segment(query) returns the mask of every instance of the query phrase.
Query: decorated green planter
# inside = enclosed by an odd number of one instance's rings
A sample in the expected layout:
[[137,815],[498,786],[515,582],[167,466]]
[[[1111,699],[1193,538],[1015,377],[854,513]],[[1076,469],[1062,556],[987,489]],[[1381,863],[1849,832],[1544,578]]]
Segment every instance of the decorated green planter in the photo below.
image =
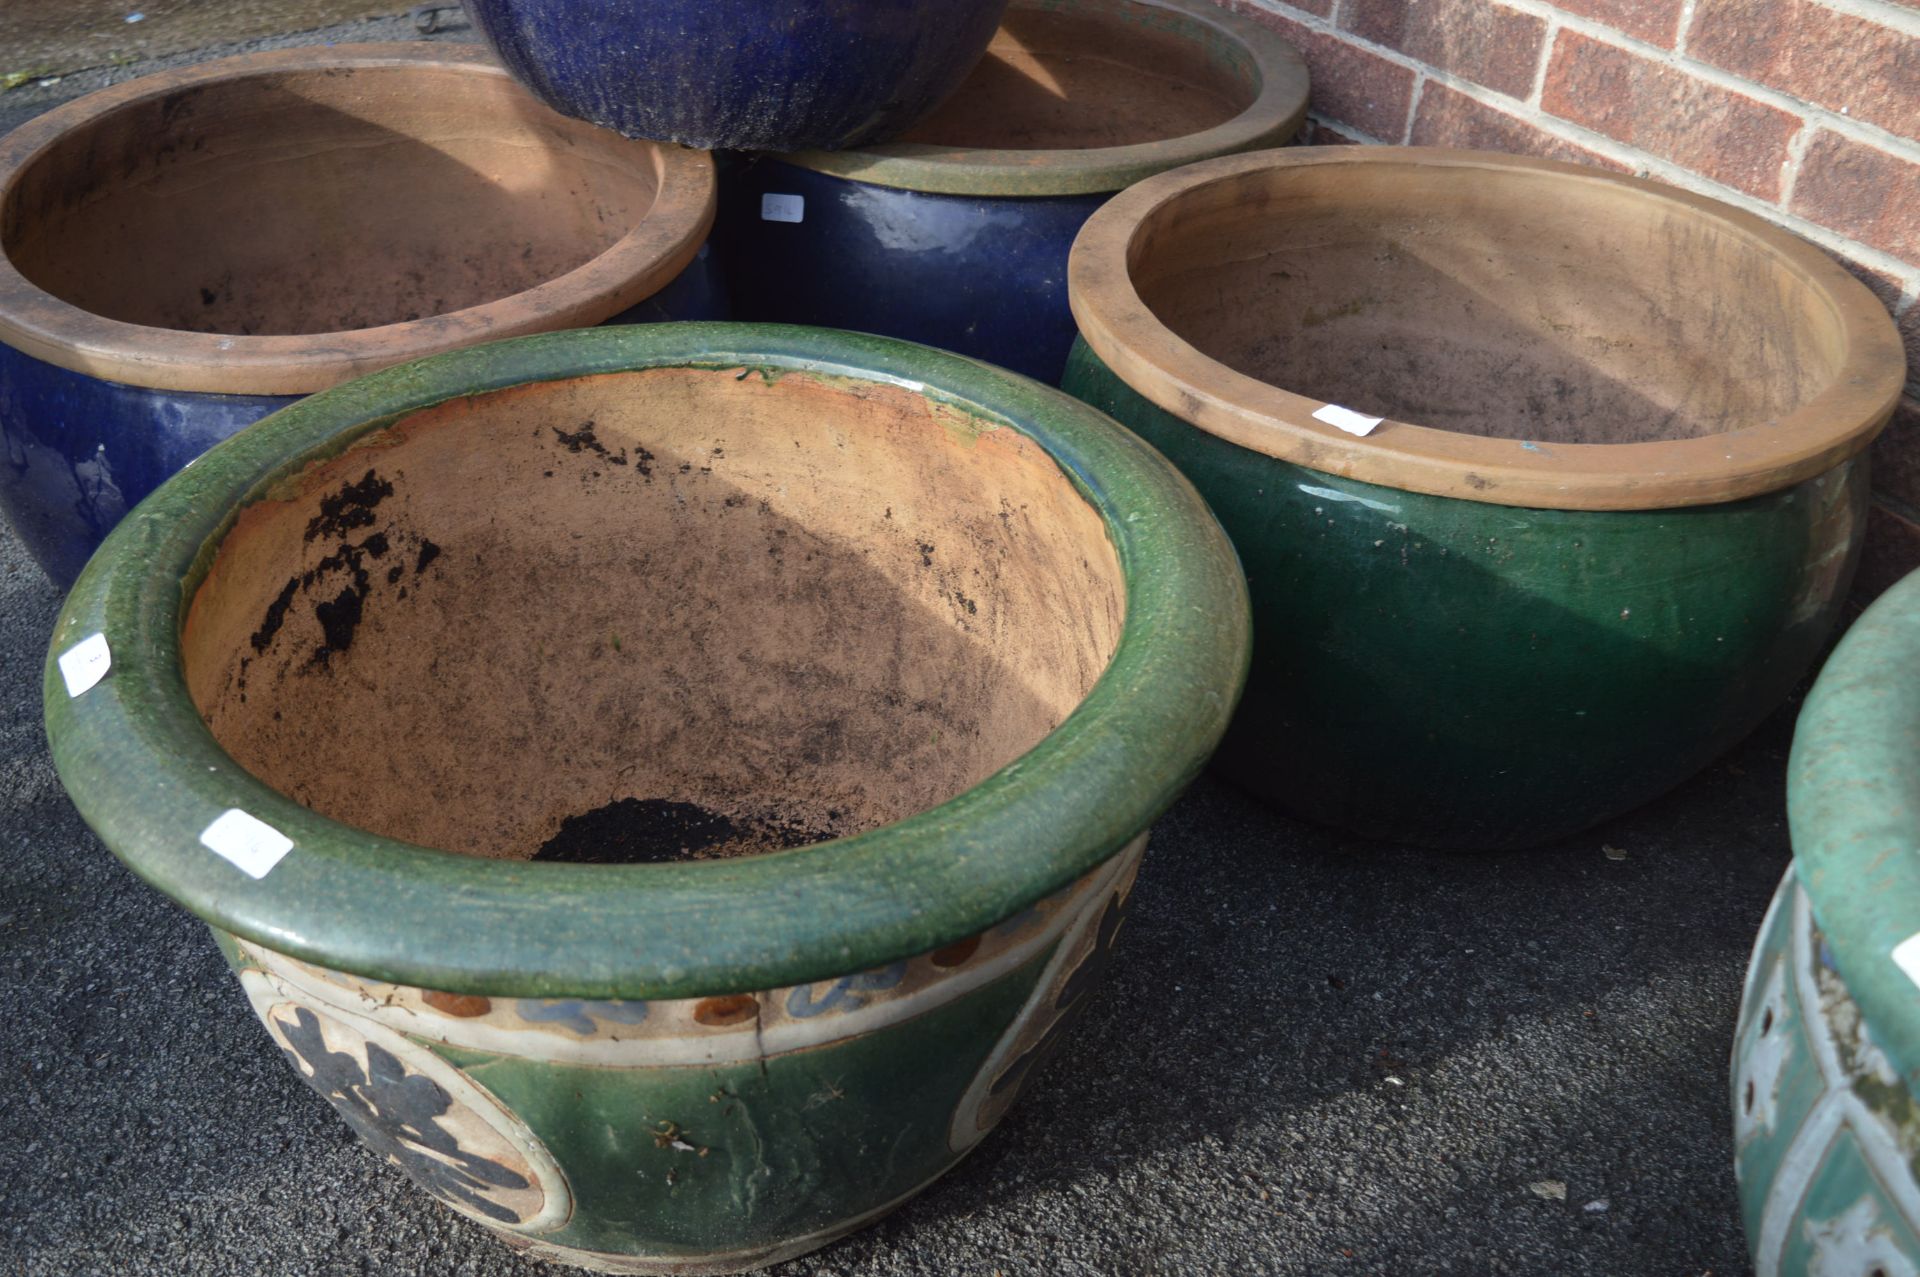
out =
[[1146,180],[1095,214],[1075,243],[1069,278],[1081,338],[1062,385],[1152,442],[1195,482],[1229,530],[1249,574],[1257,643],[1246,697],[1218,761],[1227,774],[1277,806],[1375,838],[1471,849],[1551,843],[1655,798],[1712,760],[1776,707],[1823,647],[1851,576],[1864,524],[1865,448],[1890,414],[1905,375],[1898,335],[1875,297],[1817,250],[1737,209],[1656,184],[1541,159],[1369,146],[1295,149],[1219,159]]
[[1747,977],[1731,1070],[1736,1169],[1754,1267],[1764,1277],[1842,1273],[1899,1277],[1920,1272],[1920,1112],[1920,889],[1920,650],[1920,575],[1911,575],[1871,606],[1837,646],[1800,713],[1790,761],[1788,803],[1794,862],[1770,908]]
[[811,1249],[899,1204],[973,1147],[1081,1011],[1119,927],[1148,826],[1204,764],[1235,703],[1249,646],[1244,584],[1227,541],[1191,486],[1140,441],[1059,392],[939,351],[832,331],[716,324],[670,324],[524,338],[399,366],[302,401],[214,449],[127,516],[78,580],[54,635],[44,692],[55,764],[87,823],[141,876],[210,923],[277,1046],[373,1147],[448,1204],[537,1255],[614,1272],[736,1272]]

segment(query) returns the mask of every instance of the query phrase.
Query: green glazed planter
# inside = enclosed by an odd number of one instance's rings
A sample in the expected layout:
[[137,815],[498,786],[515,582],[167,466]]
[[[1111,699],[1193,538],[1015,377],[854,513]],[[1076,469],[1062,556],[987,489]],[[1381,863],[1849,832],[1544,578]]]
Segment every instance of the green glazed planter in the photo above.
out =
[[57,623],[44,685],[48,729],[59,773],[88,825],[141,876],[208,922],[275,1043],[367,1142],[445,1203],[544,1258],[617,1272],[737,1272],[810,1250],[896,1206],[975,1146],[1084,1007],[1120,924],[1149,824],[1196,774],[1226,727],[1250,644],[1244,582],[1225,537],[1191,486],[1140,441],[1066,396],[974,362],[896,341],[793,327],[685,324],[567,333],[482,346],[391,369],[299,402],[209,452],[128,516],[85,570]]
[[1768,914],[1748,973],[1731,1068],[1736,1170],[1755,1270],[1764,1277],[1851,1273],[1903,1277],[1920,1271],[1920,1057],[1920,860],[1920,615],[1920,575],[1911,575],[1871,606],[1842,640],[1822,671],[1796,725],[1789,775],[1789,814],[1794,860]]
[[1247,571],[1255,614],[1255,670],[1217,765],[1246,788],[1293,812],[1374,838],[1466,849],[1537,847],[1648,802],[1707,764],[1776,707],[1822,649],[1850,580],[1865,520],[1865,447],[1889,415],[1905,373],[1897,333],[1871,294],[1812,248],[1734,209],[1647,182],[1522,157],[1371,147],[1284,150],[1206,162],[1138,184],[1095,215],[1076,242],[1069,278],[1081,334],[1062,386],[1142,435],[1193,480],[1229,530]]

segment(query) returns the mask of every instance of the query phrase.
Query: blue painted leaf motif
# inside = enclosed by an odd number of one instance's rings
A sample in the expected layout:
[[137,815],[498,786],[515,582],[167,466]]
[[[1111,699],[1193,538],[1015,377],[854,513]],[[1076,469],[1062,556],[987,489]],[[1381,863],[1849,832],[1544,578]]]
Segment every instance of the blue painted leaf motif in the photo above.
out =
[[[461,1149],[453,1135],[438,1124],[453,1104],[445,1090],[427,1076],[409,1072],[404,1063],[375,1043],[366,1043],[367,1069],[352,1055],[327,1049],[318,1018],[306,1007],[295,1008],[295,1024],[275,1020],[288,1045],[285,1052],[311,1087],[329,1100],[367,1145],[397,1163],[415,1182],[436,1195],[503,1223],[520,1223],[520,1215],[484,1195],[489,1189],[526,1189],[528,1180],[497,1162]],[[304,1061],[312,1076],[298,1066]]]
[[847,976],[824,984],[824,992],[815,998],[812,991],[822,985],[804,985],[793,988],[788,997],[786,1009],[788,1014],[796,1018],[810,1018],[832,1011],[856,1009],[866,1003],[866,994],[888,990],[900,984],[906,974],[907,964],[904,960],[877,970]]
[[555,1023],[582,1037],[590,1037],[598,1031],[597,1021],[609,1021],[619,1024],[636,1025],[646,1021],[650,1004],[644,1001],[611,1000],[595,1001],[581,1000],[521,999],[516,1002],[517,1013],[522,1020],[532,1023]]

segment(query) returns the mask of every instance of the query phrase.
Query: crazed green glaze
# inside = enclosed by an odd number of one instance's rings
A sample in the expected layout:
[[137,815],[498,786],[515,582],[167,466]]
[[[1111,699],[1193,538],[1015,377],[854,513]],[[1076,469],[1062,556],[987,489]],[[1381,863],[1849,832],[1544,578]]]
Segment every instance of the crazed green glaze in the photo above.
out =
[[[404,365],[301,401],[207,453],[124,519],[79,579],[55,628],[43,694],[56,768],[89,826],[139,874],[210,923],[255,1010],[297,1071],[375,1149],[443,1201],[539,1256],[621,1272],[731,1272],[797,1255],[877,1217],[945,1170],[985,1135],[1083,1008],[1115,939],[1149,824],[1196,774],[1225,728],[1248,664],[1246,589],[1230,546],[1194,489],[1140,441],[1061,393],[985,365],[906,343],[837,332],[766,326],[689,324],[576,332],[502,343]],[[395,842],[317,815],[246,774],[209,735],[183,684],[180,629],[188,604],[237,514],[309,466],[418,409],[487,390],[631,369],[683,366],[902,385],[963,414],[950,430],[1018,430],[1045,449],[1104,520],[1127,592],[1118,648],[1090,695],[1034,748],[964,794],[921,814],[853,837],[760,857],[666,865],[579,865],[478,859]],[[238,807],[292,840],[285,857],[256,879],[199,843],[203,829]],[[105,635],[112,663],[101,681],[70,694],[58,658],[92,635]]]
[[1789,818],[1795,862],[1761,936],[1748,977],[1731,1069],[1738,1169],[1750,1245],[1760,1273],[1882,1272],[1887,1277],[1920,1273],[1920,989],[1920,958],[1910,941],[1920,930],[1920,669],[1920,575],[1911,575],[1871,605],[1837,646],[1801,710],[1789,765]]
[[[529,337],[400,366],[299,402],[209,453],[129,515],[77,582],[55,627],[43,691],[54,762],[84,819],[136,872],[215,926],[333,968],[460,992],[522,996],[681,997],[769,988],[871,967],[973,935],[1089,871],[1143,830],[1197,773],[1229,717],[1248,654],[1244,585],[1230,547],[1196,493],[1155,452],[1056,391],[972,361],[889,339],[780,326],[682,324]],[[1128,612],[1114,661],[1081,706],[1038,746],[969,792],[906,821],[837,842],[736,861],[612,868],[481,860],[400,844],[317,816],[242,772],[206,731],[179,678],[179,616],[237,510],[302,468],[403,414],[453,397],[545,379],[672,364],[892,380],[1031,436],[1051,454],[1104,516],[1124,573]],[[227,807],[241,807],[293,838],[296,849],[265,879],[251,881],[197,844],[200,832]],[[108,636],[113,671],[84,697],[67,695],[55,659],[94,632]]]
[[[1071,890],[995,928],[962,954],[936,953],[850,977],[725,1001],[456,1000],[309,966],[216,931],[260,1015],[296,1070],[419,1185],[516,1244],[550,1258],[619,1272],[738,1271],[810,1249],[898,1204],[970,1151],[1079,1010],[1112,945],[1142,846],[1139,842]],[[332,1034],[323,1053],[300,1038],[298,1020]],[[388,1054],[353,1056],[370,1039]]]
[[1391,489],[1316,472],[1238,446],[1187,425],[1129,389],[1081,342],[1070,361],[1063,387],[1126,424],[1168,456],[1204,493],[1232,537],[1247,571],[1255,613],[1257,658],[1244,701],[1217,764],[1243,784],[1291,810],[1377,838],[1473,848],[1537,845],[1572,834],[1657,796],[1712,760],[1774,709],[1821,649],[1850,579],[1865,515],[1866,467],[1860,460],[1770,495],[1725,504],[1645,511],[1565,511],[1503,506]]

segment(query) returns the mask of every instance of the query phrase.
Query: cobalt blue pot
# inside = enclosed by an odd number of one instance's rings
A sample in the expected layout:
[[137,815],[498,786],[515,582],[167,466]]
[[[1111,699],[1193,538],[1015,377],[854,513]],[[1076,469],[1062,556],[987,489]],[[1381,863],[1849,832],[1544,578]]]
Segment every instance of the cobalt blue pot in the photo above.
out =
[[697,147],[782,151],[849,146],[893,136],[928,113],[958,88],[991,40],[1007,0],[465,0],[466,12],[512,74],[552,108],[633,137],[671,140]]
[[1078,228],[1114,193],[1151,174],[1213,156],[1285,143],[1304,119],[1309,79],[1298,52],[1275,33],[1204,0],[1014,0],[987,56],[958,92],[899,142],[848,151],[733,159],[722,165],[719,231],[737,318],[833,326],[909,339],[993,362],[1046,381],[1058,381],[1076,331],[1067,298],[1066,263]]
[[476,48],[382,44],[260,53],[163,73],[86,96],[34,119],[0,141],[0,508],[45,572],[64,589],[120,516],[207,448],[293,400],[383,366],[505,336],[616,322],[724,317],[726,303],[706,241],[716,192],[709,155],[620,138],[555,114],[532,99]]

